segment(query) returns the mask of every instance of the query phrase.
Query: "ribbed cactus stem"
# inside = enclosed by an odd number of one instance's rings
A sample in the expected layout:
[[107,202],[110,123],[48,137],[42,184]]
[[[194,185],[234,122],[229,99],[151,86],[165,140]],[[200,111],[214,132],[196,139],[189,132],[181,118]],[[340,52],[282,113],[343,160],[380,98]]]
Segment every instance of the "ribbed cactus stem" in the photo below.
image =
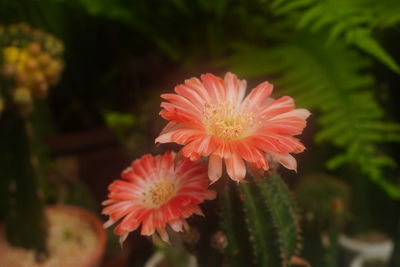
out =
[[[298,220],[295,212],[296,210],[292,194],[283,180],[275,173],[262,179],[249,177],[247,179],[251,183],[243,183],[231,185],[227,188],[223,194],[221,204],[221,227],[227,237],[228,243],[225,255],[228,259],[229,266],[250,266],[253,264],[257,266],[279,267],[288,266],[293,256],[297,255],[300,245],[300,240]],[[251,253],[246,253],[249,247],[252,249]],[[238,190],[234,190],[235,185]],[[235,193],[240,193],[235,197]]]
[[244,211],[249,232],[250,232],[250,240],[253,246],[255,261],[259,266],[268,266],[275,267],[282,266],[283,262],[281,256],[281,252],[279,248],[278,235],[277,230],[272,220],[271,215],[255,185],[253,184],[240,184],[240,190],[244,198]]
[[220,223],[222,230],[226,236],[227,240],[226,255],[227,255],[226,260],[229,266],[234,267],[250,266],[252,263],[252,254],[250,250],[250,242],[248,238],[249,234],[247,230],[243,215],[240,198],[237,191],[234,187],[235,185],[230,182],[226,186],[220,197]]
[[38,255],[46,255],[46,222],[44,212],[44,205],[41,198],[41,193],[38,184],[38,179],[37,174],[34,169],[34,157],[32,152],[29,134],[26,121],[22,118],[14,110],[10,109],[1,114],[0,120],[0,173],[2,173],[4,195],[0,196],[5,208],[4,215],[6,223],[6,232],[8,240],[12,245],[35,249]]
[[298,253],[300,248],[299,220],[296,214],[296,206],[292,194],[283,179],[275,173],[274,173],[265,180],[255,179],[256,184],[262,195],[266,205],[270,212],[273,222],[276,227],[281,250],[284,262],[286,263],[290,262],[292,256]]

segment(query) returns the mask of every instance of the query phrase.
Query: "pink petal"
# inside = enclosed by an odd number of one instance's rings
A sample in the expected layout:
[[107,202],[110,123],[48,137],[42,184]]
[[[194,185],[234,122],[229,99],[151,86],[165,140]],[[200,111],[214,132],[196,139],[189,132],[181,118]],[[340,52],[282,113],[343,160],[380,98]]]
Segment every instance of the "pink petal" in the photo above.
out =
[[202,136],[204,136],[204,132],[197,129],[187,128],[185,129],[179,129],[169,132],[163,134],[156,138],[156,143],[166,143],[173,142],[184,145],[193,140]]
[[297,171],[297,163],[295,158],[289,154],[271,154],[272,157],[274,161],[276,161],[283,165],[286,168],[292,170]]
[[221,177],[222,173],[222,158],[219,156],[215,154],[211,154],[211,155],[209,158],[208,173],[209,179],[210,179],[212,183],[216,181]]
[[282,113],[272,118],[273,120],[280,119],[284,118],[295,117],[299,118],[303,120],[306,120],[311,114],[308,110],[304,109],[297,109],[284,113]]
[[201,115],[202,109],[192,103],[191,101],[184,97],[180,95],[174,94],[162,94],[161,97],[162,98],[168,101],[177,106],[179,106],[185,109],[190,110],[194,112],[198,115]]
[[200,128],[201,129],[203,128],[203,124],[198,114],[197,114],[191,110],[185,109],[179,106],[166,102],[162,102],[161,105],[162,109],[159,114],[162,117],[167,120],[174,121],[172,122],[182,123],[196,127]]
[[250,92],[250,93],[244,100],[241,107],[245,107],[247,110],[251,111],[256,109],[271,95],[273,88],[272,84],[271,84],[267,82],[264,82],[260,84]]
[[211,74],[207,73],[208,74],[201,75],[201,79],[205,88],[210,96],[211,99],[210,99],[212,103],[220,103],[224,101],[225,99],[225,91],[226,91],[223,80],[220,78]]
[[266,156],[259,150],[255,147],[250,144],[252,143],[247,140],[239,140],[234,143],[234,149],[237,154],[242,158],[248,162],[255,163],[263,168],[267,168]]
[[119,239],[120,246],[123,247],[123,244],[127,237],[129,233],[124,233],[126,234],[121,235]]
[[157,232],[163,241],[169,244],[170,243],[169,241],[169,237],[167,231],[164,229],[166,228],[160,227],[158,229],[157,227]]
[[201,140],[195,139],[197,140],[194,140],[188,144],[186,145],[182,148],[182,152],[185,157],[189,158],[193,161],[194,161],[200,158],[201,155],[200,154],[196,152],[195,148],[198,147]]
[[111,219],[110,219],[105,223],[103,225],[104,228],[108,228],[109,227],[115,223],[115,221]]
[[283,154],[288,153],[298,153],[303,151],[304,147],[297,139],[290,136],[280,135],[271,133],[271,134],[258,135],[251,138],[251,143],[259,149],[266,152],[271,152]]
[[271,133],[275,134],[288,135],[297,135],[301,134],[306,125],[306,121],[297,117],[290,117],[286,118],[283,118],[271,120],[267,123],[258,128],[256,132],[257,135],[262,135]]
[[204,87],[204,86],[200,80],[196,78],[190,78],[192,79],[187,79],[184,84],[179,85],[175,87],[175,91],[179,94],[183,96],[192,102],[197,106],[200,108],[204,106],[204,104],[209,102],[210,101],[210,97],[207,91]]
[[182,220],[174,220],[169,222],[169,226],[176,232],[182,232],[183,230],[183,224]]
[[295,108],[294,102],[292,98],[287,96],[284,96],[280,98],[275,100],[268,104],[262,107],[260,111],[260,117],[263,119],[268,119],[275,116],[280,114],[283,113],[291,111]]
[[244,179],[244,178],[246,174],[246,170],[245,165],[243,161],[238,155],[234,153],[230,158],[224,158],[228,174],[232,179],[238,182],[239,182]]
[[226,99],[231,103],[239,103],[243,100],[246,90],[246,81],[244,80],[239,80],[236,75],[229,72],[227,72],[225,76],[224,81],[226,89]]

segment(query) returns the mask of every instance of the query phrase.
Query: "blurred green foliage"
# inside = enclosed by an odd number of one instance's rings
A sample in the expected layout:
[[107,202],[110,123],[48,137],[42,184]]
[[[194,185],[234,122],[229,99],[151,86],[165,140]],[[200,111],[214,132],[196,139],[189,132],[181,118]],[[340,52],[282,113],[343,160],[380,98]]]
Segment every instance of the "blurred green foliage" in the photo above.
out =
[[272,2],[271,6],[277,15],[291,15],[296,22],[299,29],[305,29],[314,32],[327,31],[328,35],[326,41],[331,42],[338,39],[344,40],[347,44],[355,46],[379,60],[395,72],[400,73],[400,67],[396,62],[385,50],[374,36],[375,30],[383,29],[395,26],[400,22],[400,6],[397,0],[383,0],[379,1],[367,0],[300,0],[288,1],[276,0]]
[[111,129],[113,129],[120,139],[122,139],[126,138],[127,132],[134,126],[135,122],[135,117],[131,114],[118,112],[108,111],[103,114],[106,125]]
[[303,255],[310,262],[312,266],[331,266],[333,267],[338,265],[338,256],[339,252],[338,239],[339,234],[342,233],[347,223],[351,217],[349,213],[350,199],[350,191],[347,184],[343,183],[338,179],[322,173],[315,173],[303,178],[296,189],[296,196],[301,211],[302,225],[302,229],[305,237]]
[[[338,173],[352,183],[354,188],[366,188],[358,183],[368,178],[377,184],[391,197],[400,200],[400,191],[395,146],[400,140],[400,126],[396,117],[391,113],[390,105],[398,108],[394,95],[384,96],[383,84],[392,82],[391,87],[395,87],[399,77],[399,53],[396,45],[399,41],[400,0],[291,0],[255,0],[249,1],[227,0],[166,0],[162,1],[148,0],[0,0],[0,21],[6,24],[24,21],[55,34],[66,42],[66,73],[58,91],[53,92],[58,101],[53,108],[63,110],[53,115],[58,122],[70,116],[66,123],[72,124],[80,120],[91,126],[92,114],[98,112],[103,123],[115,130],[120,137],[127,138],[134,135],[135,148],[150,149],[148,140],[156,123],[149,115],[151,109],[159,104],[158,93],[147,93],[150,89],[142,85],[141,75],[146,74],[148,80],[154,81],[173,72],[169,67],[173,65],[191,72],[203,71],[204,66],[213,71],[233,70],[242,78],[253,80],[269,80],[276,86],[275,95],[287,94],[294,97],[298,106],[310,109],[313,114],[311,122],[317,122],[315,138],[317,145],[328,150],[329,157],[324,158],[328,170]],[[120,87],[136,86],[127,101],[134,100],[129,108],[116,105]],[[161,56],[168,62],[163,69],[158,67],[151,55]],[[369,213],[369,207],[362,199],[361,203]],[[376,201],[366,193],[366,198]],[[231,213],[236,219],[239,213]],[[76,99],[85,99],[77,104]],[[131,79],[125,84],[127,75]],[[396,88],[389,88],[393,94]]]
[[372,89],[375,85],[373,75],[364,72],[371,64],[369,60],[365,58],[342,42],[336,41],[328,45],[324,44],[324,34],[299,33],[290,41],[278,46],[267,49],[260,47],[243,44],[237,46],[237,52],[228,62],[239,72],[247,76],[274,75],[273,83],[282,88],[279,94],[287,94],[294,97],[299,106],[308,108],[313,111],[317,111],[316,118],[321,128],[314,138],[319,143],[330,142],[343,150],[327,161],[327,168],[334,169],[345,163],[353,163],[357,164],[361,172],[367,175],[386,190],[389,195],[396,198],[400,198],[400,188],[392,184],[386,179],[384,171],[386,167],[392,167],[396,165],[394,159],[387,155],[379,148],[379,144],[387,142],[400,141],[400,124],[384,120],[385,114],[383,107],[379,103]]

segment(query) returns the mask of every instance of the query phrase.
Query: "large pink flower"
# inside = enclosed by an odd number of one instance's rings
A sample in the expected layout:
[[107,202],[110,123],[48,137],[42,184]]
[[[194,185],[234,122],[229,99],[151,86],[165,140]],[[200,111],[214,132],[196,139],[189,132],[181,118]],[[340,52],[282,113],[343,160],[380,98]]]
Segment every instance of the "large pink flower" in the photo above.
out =
[[147,236],[152,235],[156,230],[164,241],[168,242],[168,235],[165,228],[168,224],[175,231],[180,231],[189,228],[185,219],[194,214],[203,215],[198,205],[206,199],[210,200],[215,198],[215,192],[207,189],[209,182],[206,165],[199,163],[195,163],[187,159],[183,159],[174,166],[175,153],[171,152],[164,153],[166,154],[154,157],[148,154],[139,159],[134,161],[122,174],[123,180],[116,180],[109,187],[108,199],[102,203],[106,206],[101,213],[109,215],[109,220],[105,224],[105,228],[120,220],[114,231],[120,237],[121,245],[130,232],[136,230],[141,224],[141,234]]
[[304,149],[304,145],[292,136],[301,134],[303,129],[306,125],[306,119],[311,113],[305,109],[296,109],[292,97],[285,96],[275,100],[269,97],[274,87],[268,82],[261,83],[245,97],[246,87],[246,80],[240,80],[233,74],[228,72],[223,79],[210,74],[201,75],[201,80],[192,78],[175,87],[176,94],[164,94],[160,96],[170,102],[162,102],[160,115],[165,119],[170,121],[155,142],[164,143],[173,142],[184,145],[182,151],[184,156],[194,161],[203,156],[209,156],[209,177],[214,183],[222,174],[222,164],[224,160],[228,174],[233,180],[240,181],[245,177],[246,172],[245,161],[256,168],[265,170],[269,169],[269,159],[280,163],[288,169],[296,170],[296,161],[289,153],[301,153]]

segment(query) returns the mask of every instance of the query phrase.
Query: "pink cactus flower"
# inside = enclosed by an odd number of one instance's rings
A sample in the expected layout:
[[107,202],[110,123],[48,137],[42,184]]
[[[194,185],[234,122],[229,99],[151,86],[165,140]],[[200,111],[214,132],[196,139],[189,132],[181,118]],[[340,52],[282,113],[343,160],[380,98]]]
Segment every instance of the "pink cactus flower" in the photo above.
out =
[[208,190],[209,180],[207,173],[207,166],[204,164],[196,163],[184,158],[175,165],[175,153],[168,152],[163,155],[159,155],[154,157],[148,154],[139,159],[134,161],[126,170],[122,172],[122,179],[114,181],[109,187],[108,200],[103,202],[104,208],[102,213],[109,216],[109,220],[105,224],[106,227],[118,222],[114,230],[115,233],[120,236],[120,243],[122,244],[130,232],[134,231],[141,225],[141,235],[149,236],[157,232],[163,241],[169,242],[168,235],[166,229],[167,226],[178,232],[189,228],[185,219],[194,214],[202,215],[202,211],[198,205],[204,201],[214,199],[216,195],[214,191]]
[[164,94],[160,97],[170,102],[162,102],[160,115],[169,122],[156,140],[157,143],[168,143],[173,142],[184,145],[182,152],[184,156],[194,161],[202,157],[208,157],[208,175],[213,183],[221,177],[224,161],[229,177],[236,181],[243,181],[246,174],[245,162],[260,170],[268,170],[270,166],[269,161],[273,160],[292,170],[296,170],[297,166],[296,161],[291,154],[300,153],[306,148],[295,136],[301,134],[306,125],[306,120],[310,113],[307,109],[296,109],[293,99],[287,95],[276,100],[269,97],[273,89],[272,83],[262,82],[245,97],[246,89],[246,80],[240,80],[233,74],[228,72],[223,79],[210,74],[201,75],[201,80],[192,78],[175,87],[175,94]]

